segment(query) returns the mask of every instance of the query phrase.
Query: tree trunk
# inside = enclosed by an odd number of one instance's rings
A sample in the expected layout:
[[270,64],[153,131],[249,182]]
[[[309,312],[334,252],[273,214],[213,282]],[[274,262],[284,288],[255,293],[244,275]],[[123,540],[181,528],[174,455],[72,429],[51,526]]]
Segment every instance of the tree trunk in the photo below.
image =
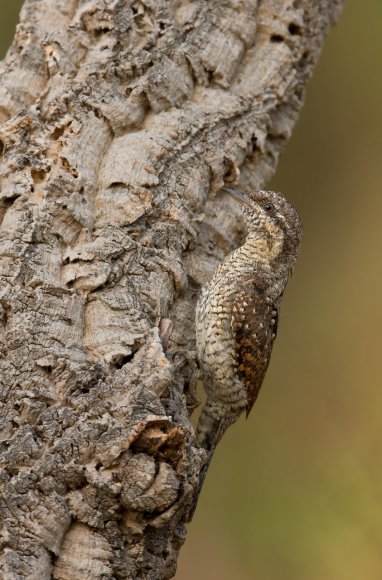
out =
[[280,150],[289,137],[303,99],[304,86],[319,53],[325,33],[338,16],[342,0],[173,0],[26,0],[14,43],[1,66],[0,104],[1,174],[0,212],[1,415],[0,466],[2,528],[1,577],[7,579],[45,579],[170,578],[175,572],[178,553],[185,538],[185,521],[205,455],[197,446],[188,415],[195,406],[194,307],[198,290],[225,254],[236,246],[244,229],[237,210],[219,191],[224,182],[240,183],[245,188],[261,187],[274,171]]

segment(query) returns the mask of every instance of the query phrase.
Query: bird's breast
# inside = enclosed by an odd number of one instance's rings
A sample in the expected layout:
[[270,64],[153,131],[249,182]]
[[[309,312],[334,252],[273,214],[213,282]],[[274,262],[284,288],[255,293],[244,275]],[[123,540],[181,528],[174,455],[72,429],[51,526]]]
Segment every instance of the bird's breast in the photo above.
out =
[[203,293],[199,300],[196,311],[196,341],[198,358],[204,372],[207,372],[212,362],[220,364],[227,370],[227,366],[234,364],[233,350],[232,345],[233,343],[231,321],[232,313],[232,300],[224,296],[215,293],[207,295]]

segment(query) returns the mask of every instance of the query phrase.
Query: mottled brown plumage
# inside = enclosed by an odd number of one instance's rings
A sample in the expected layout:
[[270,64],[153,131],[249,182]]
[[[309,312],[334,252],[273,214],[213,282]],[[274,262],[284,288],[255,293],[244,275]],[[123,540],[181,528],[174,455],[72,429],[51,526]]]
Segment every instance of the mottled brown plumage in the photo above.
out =
[[227,191],[240,204],[247,224],[247,236],[244,245],[233,252],[220,264],[210,281],[202,289],[196,310],[196,333],[197,353],[207,396],[207,401],[200,418],[197,430],[198,441],[207,451],[210,458],[216,445],[225,431],[245,409],[248,416],[257,397],[269,363],[272,347],[277,331],[279,306],[283,292],[293,269],[301,236],[301,222],[295,209],[279,194],[269,191],[260,191],[243,194],[235,190]]
[[254,280],[253,285],[239,293],[233,305],[232,314],[232,331],[234,346],[234,353],[237,366],[237,375],[246,390],[247,398],[246,412],[247,418],[257,397],[269,363],[273,342],[277,333],[278,312],[275,305],[265,299],[264,293]]

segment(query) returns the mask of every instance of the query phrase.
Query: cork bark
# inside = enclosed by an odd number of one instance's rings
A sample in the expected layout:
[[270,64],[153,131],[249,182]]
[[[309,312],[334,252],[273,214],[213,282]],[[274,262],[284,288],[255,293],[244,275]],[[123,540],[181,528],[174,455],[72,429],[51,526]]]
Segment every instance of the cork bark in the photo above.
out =
[[186,534],[185,521],[205,455],[197,446],[189,416],[197,402],[195,394],[194,309],[198,290],[225,254],[238,244],[244,228],[237,209],[219,191],[224,181],[248,188],[263,186],[272,174],[302,104],[304,88],[327,32],[340,13],[341,0],[26,0],[14,42],[0,68],[0,271],[0,342],[1,346],[0,437],[1,536],[0,575],[4,579],[64,580],[141,578],[162,579],[174,576],[178,553]]

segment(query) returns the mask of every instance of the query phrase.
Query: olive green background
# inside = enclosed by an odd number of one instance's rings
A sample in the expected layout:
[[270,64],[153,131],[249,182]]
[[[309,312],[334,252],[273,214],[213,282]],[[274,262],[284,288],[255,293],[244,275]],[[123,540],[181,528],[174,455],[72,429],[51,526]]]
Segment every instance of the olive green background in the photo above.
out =
[[[226,435],[216,453],[179,562],[177,580],[358,580],[380,580],[382,576],[382,385],[381,374],[382,348],[382,209],[381,186],[382,148],[382,3],[378,0],[348,0],[342,19],[329,36],[307,93],[306,102],[292,139],[284,153],[271,187],[285,193],[298,209],[304,221],[304,238],[300,258],[283,303],[280,330],[263,390],[248,421],[240,420]],[[0,47],[4,53],[12,38],[20,0],[0,0]]]

